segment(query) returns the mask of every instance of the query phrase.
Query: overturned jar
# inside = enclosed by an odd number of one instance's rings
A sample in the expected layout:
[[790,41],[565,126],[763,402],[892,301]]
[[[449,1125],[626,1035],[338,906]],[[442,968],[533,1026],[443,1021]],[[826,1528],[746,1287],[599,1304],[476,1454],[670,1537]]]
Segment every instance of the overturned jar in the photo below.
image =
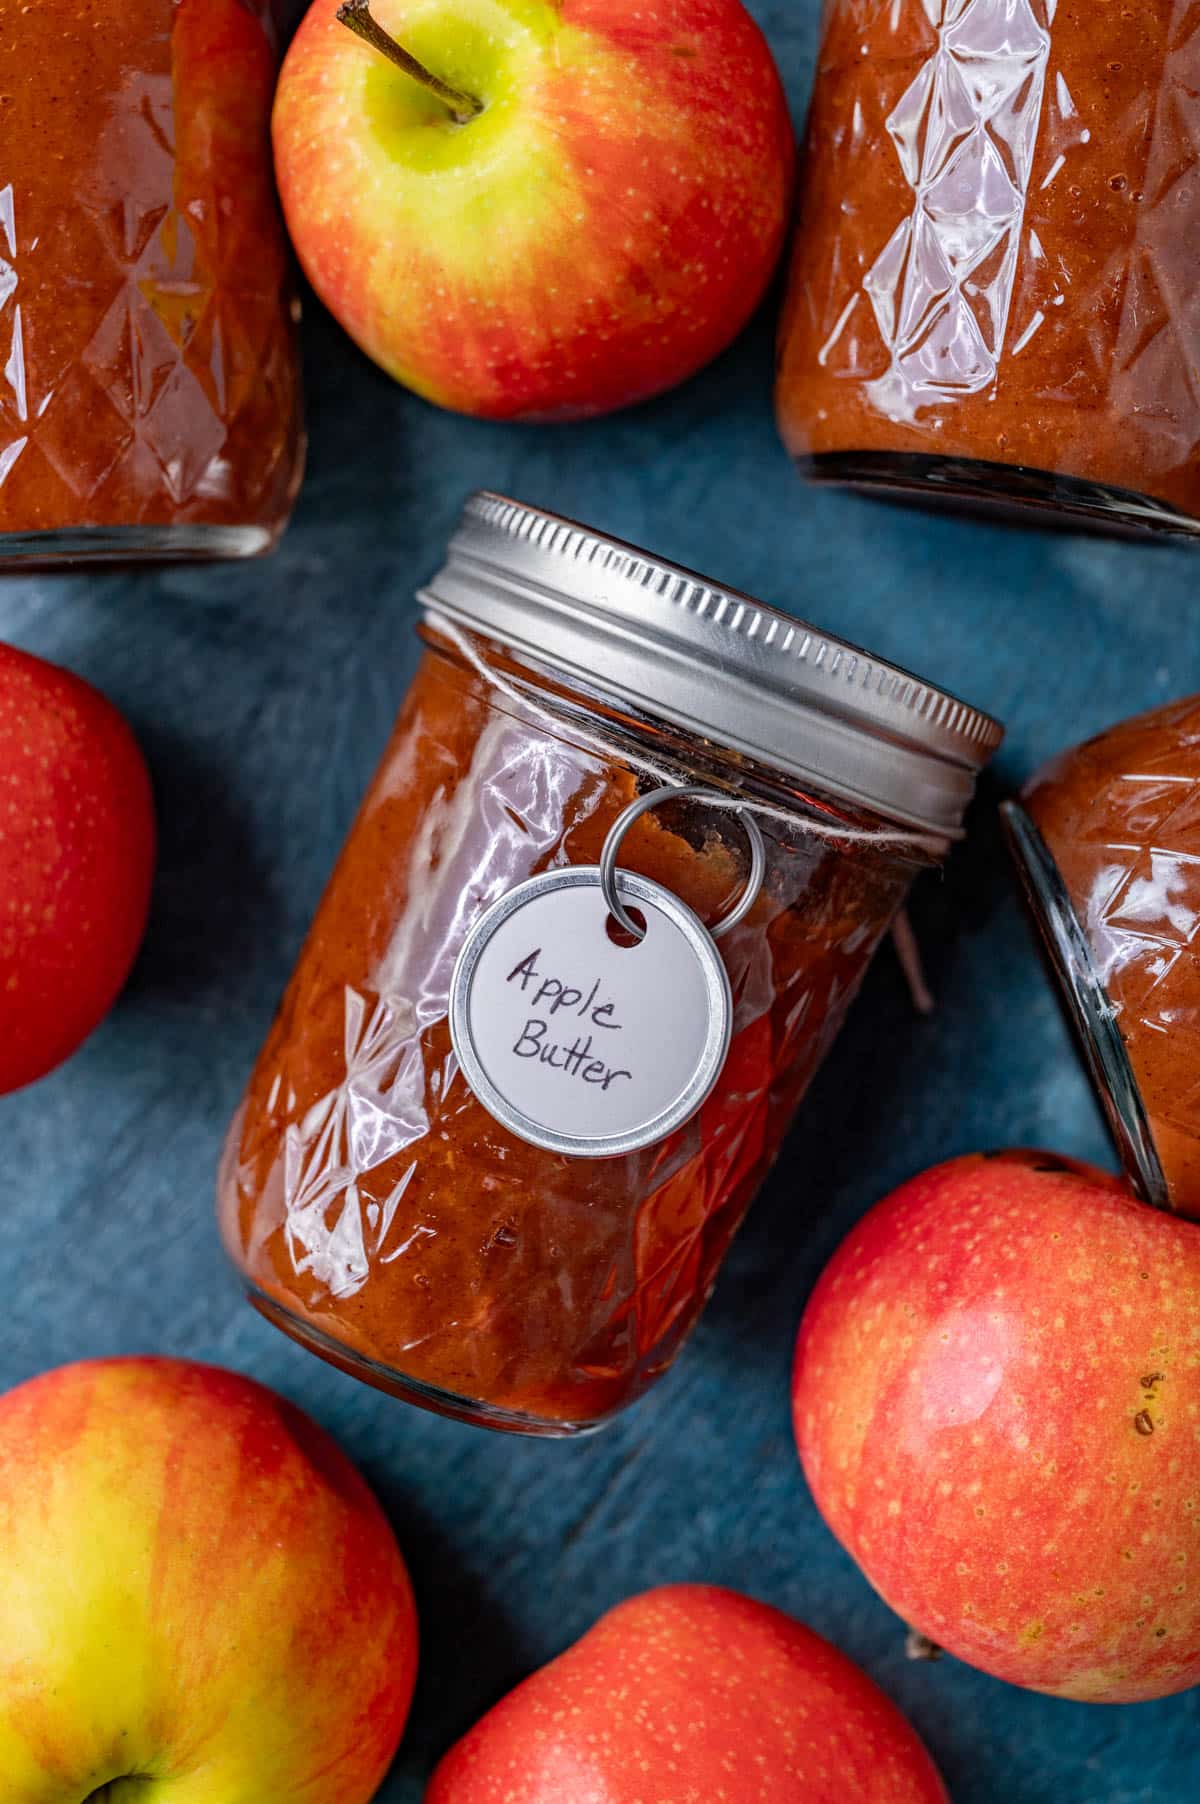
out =
[[448,1414],[527,1433],[568,1434],[594,1426],[642,1392],[667,1368],[705,1303],[727,1246],[914,875],[946,852],[1001,729],[984,714],[820,631],[571,522],[488,494],[471,500],[444,567],[422,594],[424,654],[380,767],[334,873],[228,1139],[219,1184],[223,1237],[258,1309],[314,1351],[385,1389]]

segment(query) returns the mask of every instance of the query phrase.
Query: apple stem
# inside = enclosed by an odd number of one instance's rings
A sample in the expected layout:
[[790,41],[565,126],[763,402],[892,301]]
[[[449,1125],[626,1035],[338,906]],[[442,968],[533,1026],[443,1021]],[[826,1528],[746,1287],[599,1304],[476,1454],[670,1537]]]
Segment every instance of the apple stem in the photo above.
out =
[[483,112],[483,105],[477,98],[458,89],[443,81],[405,49],[380,26],[371,13],[369,0],[344,0],[337,10],[336,18],[363,40],[436,95],[448,109],[456,124],[466,124]]

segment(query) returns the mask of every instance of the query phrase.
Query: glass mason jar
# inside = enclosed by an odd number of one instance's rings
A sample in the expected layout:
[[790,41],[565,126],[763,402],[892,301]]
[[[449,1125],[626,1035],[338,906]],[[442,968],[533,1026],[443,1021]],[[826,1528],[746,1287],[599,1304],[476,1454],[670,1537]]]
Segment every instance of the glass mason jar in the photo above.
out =
[[110,8],[47,0],[31,6],[0,0],[0,93],[3,131],[0,167],[0,564],[250,555],[270,548],[286,523],[304,466],[298,363],[288,252],[273,187],[268,125],[278,57],[268,0],[126,0]]
[[[915,873],[957,838],[978,770],[1002,735],[987,716],[823,633],[597,533],[494,495],[471,500],[442,570],[423,592],[425,652],[374,781],[340,857],[226,1143],[218,1189],[223,1238],[257,1308],[284,1330],[343,1368],[414,1402],[495,1427],[562,1436],[597,1425],[664,1372],[702,1309],[728,1244]],[[718,942],[732,1007],[725,1066],[706,1100],[662,1138],[609,1156],[572,1156],[506,1127],[466,1080],[450,1006],[465,943],[528,880],[554,871],[590,882],[621,823],[621,881],[656,884],[710,926],[743,916]],[[559,1100],[603,1079],[604,1006],[586,1046],[555,1018],[545,1081]],[[570,947],[581,964],[606,937],[604,907]],[[662,794],[671,784],[704,787],[702,796]]]
[[1132,530],[1200,531],[1200,14],[1171,0],[1092,0],[827,0],[776,402],[784,440],[810,477],[938,500]]
[[1023,883],[1129,1177],[1146,1200],[1200,1218],[1200,840],[1200,695],[1134,717],[1066,753],[1035,775],[1019,803],[1005,804],[1006,825]]

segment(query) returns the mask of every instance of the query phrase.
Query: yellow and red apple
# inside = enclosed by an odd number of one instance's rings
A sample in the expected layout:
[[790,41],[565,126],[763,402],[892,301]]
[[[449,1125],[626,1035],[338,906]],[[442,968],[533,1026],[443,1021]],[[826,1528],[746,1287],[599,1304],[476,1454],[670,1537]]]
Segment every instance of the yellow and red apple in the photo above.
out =
[[395,377],[441,406],[491,418],[569,418],[602,413],[663,391],[704,365],[737,334],[763,295],[785,239],[794,140],[780,79],[764,37],[739,0],[375,0],[373,15],[362,0],[343,8],[360,27],[369,22],[429,79],[421,80],[344,28],[336,0],[314,0],[285,59],[273,117],[276,168],[286,219],[302,264],[317,293],[364,350]]
[[795,1427],[804,1471],[825,1519],[879,1592],[904,1619],[951,1653],[1009,1682],[1072,1699],[1119,1702],[1156,1698],[1200,1683],[1200,1227],[1144,1207],[1105,1174],[1044,1153],[965,1157],[921,1174],[875,1207],[846,1239],[818,1283],[801,1325],[794,1376]]
[[0,1397],[0,1794],[5,1804],[73,1804],[102,1794],[105,1804],[368,1804],[394,1754],[408,1710],[416,1666],[415,1612],[406,1569],[385,1517],[364,1481],[323,1431],[262,1387],[226,1371],[169,1360],[138,1359],[79,1364],[49,1373]]

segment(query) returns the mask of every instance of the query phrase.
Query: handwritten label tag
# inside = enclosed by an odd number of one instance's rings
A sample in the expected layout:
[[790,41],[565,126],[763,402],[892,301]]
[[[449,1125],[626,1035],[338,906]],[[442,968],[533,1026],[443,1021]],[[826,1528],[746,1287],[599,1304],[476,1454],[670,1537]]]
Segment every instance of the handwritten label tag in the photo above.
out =
[[520,884],[487,910],[469,934],[456,963],[451,989],[449,1027],[464,1078],[490,1112],[521,1138],[550,1150],[593,1159],[621,1154],[655,1143],[691,1117],[712,1090],[728,1053],[733,1012],[729,980],[716,946],[702,922],[676,895],[653,881],[623,870],[615,874],[621,900],[645,919],[646,938],[627,947],[609,937],[609,916],[597,867],[570,867],[545,873]]

